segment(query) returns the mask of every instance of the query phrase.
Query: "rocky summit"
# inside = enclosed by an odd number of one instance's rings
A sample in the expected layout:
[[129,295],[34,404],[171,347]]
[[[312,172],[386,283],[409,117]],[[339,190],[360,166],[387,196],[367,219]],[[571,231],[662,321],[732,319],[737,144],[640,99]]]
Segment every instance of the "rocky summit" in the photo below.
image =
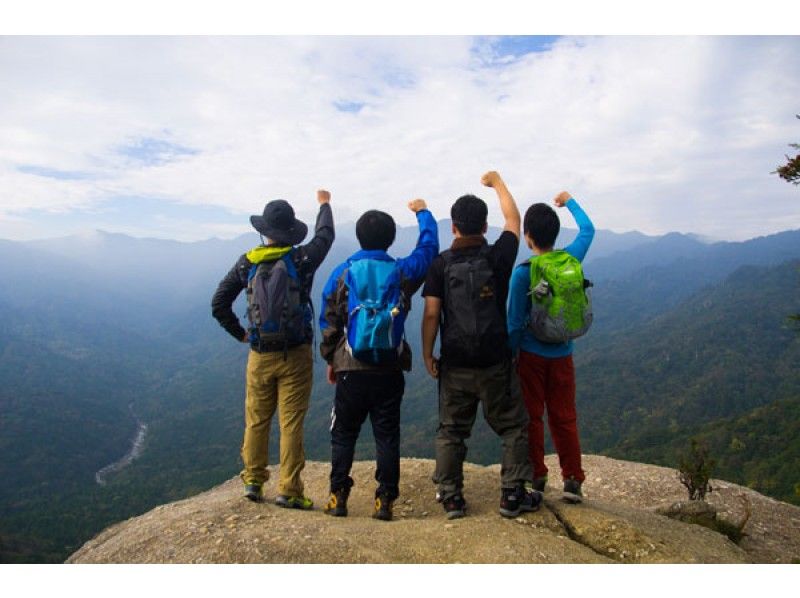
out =
[[435,465],[432,460],[407,458],[401,462],[401,496],[395,504],[395,521],[383,522],[372,519],[374,488],[374,462],[355,462],[352,473],[355,482],[346,519],[328,516],[321,511],[327,499],[329,464],[309,461],[304,472],[306,494],[316,502],[312,512],[284,509],[274,505],[276,471],[265,488],[267,501],[255,504],[242,497],[242,484],[237,477],[192,498],[157,507],[151,511],[108,528],[72,555],[67,563],[741,563],[791,563],[800,560],[800,508],[765,497],[749,489],[719,480],[712,481],[714,490],[707,498],[722,519],[735,526],[746,521],[738,545],[717,531],[660,515],[670,505],[687,497],[674,469],[585,455],[584,503],[576,505],[562,503],[556,457],[547,456],[552,478],[541,509],[510,520],[499,516],[499,465],[483,466],[465,463],[465,495],[468,505],[466,518],[448,521],[436,499],[431,477]]

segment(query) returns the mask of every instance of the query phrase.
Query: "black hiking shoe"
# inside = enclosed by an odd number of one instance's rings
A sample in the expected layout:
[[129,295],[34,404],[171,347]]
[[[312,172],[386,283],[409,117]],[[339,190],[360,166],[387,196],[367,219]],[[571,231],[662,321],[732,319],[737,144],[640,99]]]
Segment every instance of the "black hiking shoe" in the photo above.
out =
[[263,502],[264,498],[263,495],[262,484],[251,483],[253,484],[246,484],[244,496],[248,499],[254,502]]
[[543,501],[543,493],[534,489],[523,488],[522,498],[520,502],[520,510],[524,512],[535,512],[539,509]]
[[460,493],[452,496],[446,499],[442,500],[443,507],[445,511],[447,519],[451,520],[464,517],[466,514],[466,502]]
[[546,484],[548,480],[548,476],[546,475],[534,479],[533,481],[532,488],[540,493],[545,491]]
[[387,495],[381,494],[375,497],[375,503],[374,512],[372,516],[373,518],[384,521],[391,521],[393,516],[393,500],[390,500]]
[[502,489],[501,494],[501,499],[499,511],[502,516],[511,518],[519,516],[523,512],[533,512],[539,509],[543,499],[542,493],[536,490],[529,490],[522,485],[512,489],[506,488]]
[[581,483],[572,476],[564,481],[563,495],[562,500],[565,502],[573,504],[581,503],[583,499],[581,489]]
[[348,514],[347,505],[347,501],[350,493],[349,489],[341,489],[331,493],[329,500],[324,509],[324,513],[330,515],[338,517],[346,517]]

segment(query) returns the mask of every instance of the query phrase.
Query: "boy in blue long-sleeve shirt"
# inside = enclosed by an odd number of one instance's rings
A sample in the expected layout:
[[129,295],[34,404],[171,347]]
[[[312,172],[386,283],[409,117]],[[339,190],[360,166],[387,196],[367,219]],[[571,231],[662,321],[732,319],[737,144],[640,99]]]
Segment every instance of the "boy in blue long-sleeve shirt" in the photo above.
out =
[[[564,499],[573,502],[581,502],[581,486],[585,478],[581,465],[581,452],[577,424],[574,365],[572,359],[573,341],[557,344],[545,343],[537,339],[527,326],[531,309],[530,286],[530,265],[526,262],[514,269],[510,282],[508,317],[509,344],[514,355],[518,355],[517,370],[524,399],[529,415],[529,456],[533,471],[535,489],[543,491],[546,483],[548,470],[544,462],[544,439],[543,416],[546,407],[550,432],[559,458],[564,484]],[[525,240],[536,256],[552,251],[560,228],[559,216],[549,205],[539,203],[530,206],[525,215],[523,225]],[[594,237],[594,227],[588,217],[568,192],[561,192],[553,201],[558,208],[566,206],[579,226],[579,233],[565,251],[580,261],[584,259]]]

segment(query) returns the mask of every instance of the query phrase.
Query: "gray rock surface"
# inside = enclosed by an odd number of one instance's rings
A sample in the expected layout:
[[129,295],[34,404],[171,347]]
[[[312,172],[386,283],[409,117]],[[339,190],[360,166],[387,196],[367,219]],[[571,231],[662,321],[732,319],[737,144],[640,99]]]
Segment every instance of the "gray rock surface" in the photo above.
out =
[[[430,480],[434,465],[431,460],[402,459],[401,496],[395,505],[395,520],[389,523],[372,520],[374,462],[357,462],[353,468],[354,486],[347,519],[323,515],[322,508],[326,501],[329,463],[308,462],[304,474],[307,495],[316,501],[312,512],[281,509],[270,502],[276,491],[273,480],[266,485],[268,501],[259,505],[242,498],[242,485],[237,477],[195,497],[165,505],[106,529],[69,558],[67,563],[704,563],[789,562],[800,557],[800,509],[719,480],[709,498],[722,516],[737,517],[744,496],[751,504],[752,516],[745,529],[746,536],[738,546],[719,533],[657,514],[656,509],[686,497],[675,470],[587,455],[583,464],[587,474],[583,504],[571,505],[561,502],[560,485],[547,488],[543,509],[508,520],[497,514],[499,499],[499,465],[486,467],[465,463],[465,494],[468,504],[468,517],[448,522],[435,498],[435,489]],[[556,459],[548,455],[551,479],[558,478]]]

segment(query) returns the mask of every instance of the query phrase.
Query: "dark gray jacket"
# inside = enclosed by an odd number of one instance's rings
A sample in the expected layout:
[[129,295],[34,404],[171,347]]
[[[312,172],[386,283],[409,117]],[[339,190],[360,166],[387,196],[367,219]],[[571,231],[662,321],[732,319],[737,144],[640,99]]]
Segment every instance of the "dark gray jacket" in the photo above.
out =
[[[241,342],[246,332],[232,308],[234,302],[243,289],[247,288],[249,271],[253,263],[248,259],[247,254],[243,254],[218,285],[211,301],[212,315],[228,333]],[[314,236],[308,244],[296,247],[292,254],[294,264],[302,281],[302,286],[307,296],[310,296],[314,274],[325,258],[335,238],[333,218],[330,204],[321,204],[317,218]],[[312,337],[310,329],[307,342],[312,343]]]

